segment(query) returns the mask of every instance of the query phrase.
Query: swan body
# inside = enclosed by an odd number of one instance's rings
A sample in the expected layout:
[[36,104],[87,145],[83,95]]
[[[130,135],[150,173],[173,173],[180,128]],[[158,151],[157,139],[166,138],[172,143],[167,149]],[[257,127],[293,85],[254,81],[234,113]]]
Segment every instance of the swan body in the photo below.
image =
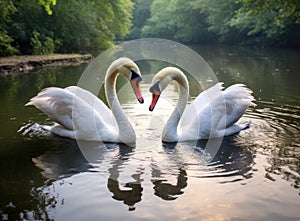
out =
[[223,90],[222,83],[218,83],[198,95],[194,101],[186,108],[189,92],[188,80],[182,71],[174,67],[167,67],[158,72],[152,80],[152,85],[150,88],[150,92],[152,92],[152,102],[149,108],[150,112],[153,110],[158,100],[161,93],[173,79],[178,83],[179,95],[179,99],[175,109],[172,113],[163,130],[162,139],[165,142],[172,142],[185,141],[214,138],[231,135],[249,126],[249,122],[243,123],[237,123],[249,106],[256,106],[253,102],[256,99],[251,95],[252,91],[242,84],[235,84]]
[[50,87],[43,90],[30,100],[25,106],[33,105],[49,116],[52,120],[56,122],[54,126],[42,126],[46,129],[57,135],[73,139],[99,141],[125,143],[134,143],[136,138],[135,132],[130,122],[123,111],[117,97],[115,87],[116,83],[116,79],[119,73],[129,80],[139,102],[143,104],[143,98],[140,93],[139,86],[141,79],[140,71],[136,64],[131,60],[127,58],[119,58],[110,65],[106,73],[105,80],[105,91],[108,104],[111,109],[108,108],[100,99],[90,92],[77,86],[72,86],[64,88]]

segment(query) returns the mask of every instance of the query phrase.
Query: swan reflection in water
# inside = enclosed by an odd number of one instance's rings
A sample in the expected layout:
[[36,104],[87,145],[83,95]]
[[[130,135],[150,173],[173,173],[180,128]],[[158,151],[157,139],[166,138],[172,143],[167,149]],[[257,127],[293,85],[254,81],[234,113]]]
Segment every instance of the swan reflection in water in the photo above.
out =
[[173,200],[177,199],[178,195],[184,194],[183,190],[187,185],[187,180],[188,180],[187,176],[187,172],[183,168],[179,168],[178,171],[177,177],[177,181],[175,185],[170,183],[169,184],[167,179],[157,179],[158,176],[159,178],[162,172],[161,171],[157,169],[153,169],[152,174],[153,177],[156,177],[156,179],[152,179],[152,182],[154,186],[153,188],[154,190],[154,194],[164,200]]
[[135,210],[135,209],[134,205],[142,200],[142,193],[143,189],[141,184],[143,180],[141,178],[142,173],[138,171],[130,176],[134,179],[134,181],[125,183],[124,187],[128,189],[123,190],[121,189],[119,181],[120,172],[120,168],[119,167],[123,165],[130,157],[130,156],[133,152],[133,148],[124,144],[119,144],[119,157],[111,163],[112,167],[109,170],[109,175],[110,173],[107,183],[107,187],[109,191],[113,194],[112,198],[116,200],[121,201],[129,207],[129,210]]
[[[234,182],[243,179],[251,178],[250,170],[253,164],[253,158],[251,153],[242,147],[234,145],[234,139],[230,137],[225,139],[214,159],[207,161],[204,160],[205,151],[201,148],[205,146],[205,141],[199,141],[196,146],[192,147],[189,143],[167,144],[153,148],[157,149],[155,155],[146,152],[123,144],[106,144],[94,142],[85,142],[86,149],[80,144],[80,150],[76,141],[71,141],[65,142],[65,146],[47,152],[40,156],[32,159],[36,166],[42,170],[42,174],[49,180],[62,181],[75,175],[81,173],[95,172],[101,174],[101,178],[107,179],[106,186],[113,199],[121,202],[128,206],[128,210],[135,210],[136,204],[142,201],[143,191],[152,192],[156,196],[164,200],[175,200],[183,194],[188,184],[188,179],[222,177],[226,177],[225,182]],[[150,180],[153,185],[151,189],[145,189],[145,181]],[[161,157],[165,158],[165,161],[160,161]],[[150,173],[144,172],[148,169],[150,169]],[[58,142],[62,143],[60,137]],[[232,180],[227,178],[233,176]],[[244,176],[240,179],[238,176]],[[188,154],[189,158],[185,158]]]

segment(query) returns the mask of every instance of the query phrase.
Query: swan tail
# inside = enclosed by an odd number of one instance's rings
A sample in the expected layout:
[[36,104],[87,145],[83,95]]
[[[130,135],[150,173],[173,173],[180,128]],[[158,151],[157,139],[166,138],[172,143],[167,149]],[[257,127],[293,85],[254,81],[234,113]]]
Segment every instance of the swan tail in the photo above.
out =
[[250,106],[256,106],[256,104],[252,101],[255,101],[255,99],[252,95],[253,91],[248,88],[247,87],[246,85],[242,84],[235,84],[229,87],[224,90],[224,96],[226,100],[226,104],[229,101],[239,106],[245,106],[246,108]]
[[[233,126],[243,115],[246,111],[248,107],[257,105],[254,103],[255,99],[252,95],[253,92],[243,84],[235,84],[225,89],[223,93],[225,101],[226,109],[226,128],[231,128],[231,126],[234,131],[239,128],[236,126]],[[239,127],[242,128],[245,126],[241,125]],[[229,131],[232,129],[228,129]]]

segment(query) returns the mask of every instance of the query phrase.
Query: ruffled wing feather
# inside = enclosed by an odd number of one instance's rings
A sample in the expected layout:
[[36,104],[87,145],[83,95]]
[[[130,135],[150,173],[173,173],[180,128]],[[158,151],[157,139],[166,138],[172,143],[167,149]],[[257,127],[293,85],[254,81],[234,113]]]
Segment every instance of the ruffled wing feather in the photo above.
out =
[[[178,128],[184,139],[205,139],[209,137],[218,137],[225,133],[227,136],[226,129],[232,127],[242,116],[249,106],[256,106],[253,102],[255,100],[252,95],[252,91],[242,84],[236,84],[229,87],[223,91],[222,83],[217,83],[216,85],[199,94],[195,100],[188,106],[184,112]],[[236,131],[237,129],[231,131]]]
[[46,114],[54,121],[64,126],[66,129],[71,130],[73,129],[72,116],[72,108],[74,96],[75,95],[63,89],[54,87],[50,87],[45,89],[40,92],[34,97],[30,99],[30,101],[24,106],[32,105]]
[[103,122],[107,125],[111,125],[117,128],[117,124],[115,119],[110,109],[105,105],[103,101],[99,99],[99,98],[89,91],[81,88],[77,86],[70,86],[66,88],[65,89],[71,92],[82,99],[83,100],[89,105],[91,106],[91,108],[98,112],[102,118]]

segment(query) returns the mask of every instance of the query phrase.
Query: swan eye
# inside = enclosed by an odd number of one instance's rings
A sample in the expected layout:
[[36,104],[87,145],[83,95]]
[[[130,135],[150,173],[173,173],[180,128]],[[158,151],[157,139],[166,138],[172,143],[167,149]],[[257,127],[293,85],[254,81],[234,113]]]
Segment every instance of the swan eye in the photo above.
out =
[[136,72],[132,69],[130,69],[131,73],[131,77],[130,80],[132,80],[136,78],[141,78],[141,76]]
[[151,86],[149,90],[151,91],[149,92],[156,94],[160,94],[161,92],[159,84],[160,84],[160,83],[159,79],[156,83]]

